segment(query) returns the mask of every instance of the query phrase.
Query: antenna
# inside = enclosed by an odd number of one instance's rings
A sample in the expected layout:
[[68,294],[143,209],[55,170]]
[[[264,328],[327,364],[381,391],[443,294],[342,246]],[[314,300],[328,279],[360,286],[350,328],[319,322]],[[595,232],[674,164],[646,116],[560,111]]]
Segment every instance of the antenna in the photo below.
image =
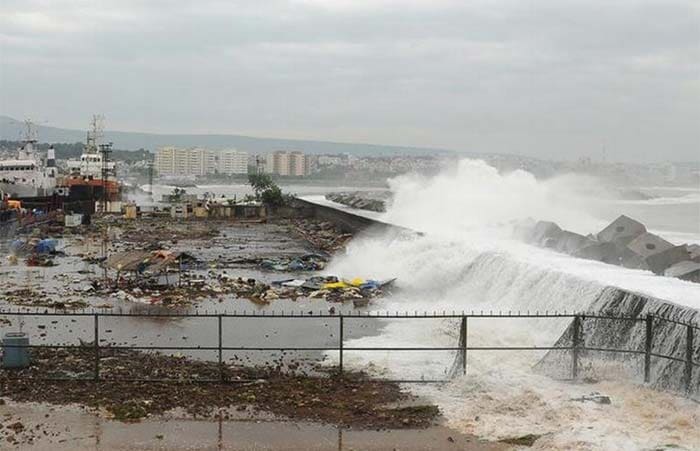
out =
[[25,130],[23,138],[24,142],[29,142],[33,143],[37,141],[37,131],[33,121],[29,118],[24,120]]

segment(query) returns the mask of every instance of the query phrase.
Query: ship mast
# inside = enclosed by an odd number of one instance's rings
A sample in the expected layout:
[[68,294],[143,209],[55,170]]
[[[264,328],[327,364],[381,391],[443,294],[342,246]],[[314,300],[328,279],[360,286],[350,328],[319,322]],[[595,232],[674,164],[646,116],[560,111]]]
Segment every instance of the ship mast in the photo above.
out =
[[90,129],[87,133],[86,144],[86,153],[91,154],[98,154],[98,144],[102,139],[104,135],[104,115],[97,115],[92,116],[90,123]]

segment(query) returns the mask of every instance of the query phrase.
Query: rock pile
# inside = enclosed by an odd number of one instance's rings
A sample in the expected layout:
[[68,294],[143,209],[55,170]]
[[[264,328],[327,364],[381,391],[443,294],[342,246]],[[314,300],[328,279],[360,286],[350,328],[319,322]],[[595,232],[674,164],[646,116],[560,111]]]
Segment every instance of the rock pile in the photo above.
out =
[[581,258],[589,259],[634,269],[649,270],[657,274],[700,283],[700,245],[684,245],[676,246],[661,237],[648,232],[643,223],[622,215],[598,233],[585,236],[562,229],[555,223],[544,221],[524,223],[517,228],[516,233],[527,242]]
[[328,200],[354,208],[378,212],[386,212],[386,201],[388,197],[388,194],[383,192],[363,192],[357,191],[355,192],[351,192],[329,193],[324,197]]

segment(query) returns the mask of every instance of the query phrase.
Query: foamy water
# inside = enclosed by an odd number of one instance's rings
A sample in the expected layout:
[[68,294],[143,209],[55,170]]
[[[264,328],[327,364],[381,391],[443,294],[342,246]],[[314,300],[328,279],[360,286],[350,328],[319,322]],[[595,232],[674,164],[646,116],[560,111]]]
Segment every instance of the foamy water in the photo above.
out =
[[[376,310],[419,311],[448,310],[585,311],[606,286],[614,286],[700,309],[700,285],[562,255],[510,240],[512,221],[527,217],[552,220],[569,229],[585,233],[599,229],[602,221],[586,212],[592,202],[579,188],[585,180],[572,176],[541,182],[522,171],[503,176],[482,162],[464,161],[450,172],[431,178],[408,176],[393,180],[394,203],[382,219],[425,232],[426,237],[403,241],[369,238],[352,242],[346,255],[334,260],[327,272],[349,277],[398,277],[400,293],[375,305]],[[468,358],[468,374],[443,387],[421,386],[414,389],[438,402],[451,426],[492,440],[532,433],[545,435],[537,444],[538,449],[648,449],[672,444],[690,449],[700,448],[700,405],[693,401],[622,381],[604,381],[593,384],[563,383],[534,373],[531,369],[544,352],[471,352]],[[475,345],[551,345],[568,325],[567,320],[507,319],[469,321],[469,343]],[[456,346],[458,324],[449,320],[387,320],[380,335],[348,341],[345,346]],[[401,378],[443,378],[451,365],[454,352],[384,353],[347,353],[347,363]],[[597,391],[612,397],[612,406],[570,400]]]

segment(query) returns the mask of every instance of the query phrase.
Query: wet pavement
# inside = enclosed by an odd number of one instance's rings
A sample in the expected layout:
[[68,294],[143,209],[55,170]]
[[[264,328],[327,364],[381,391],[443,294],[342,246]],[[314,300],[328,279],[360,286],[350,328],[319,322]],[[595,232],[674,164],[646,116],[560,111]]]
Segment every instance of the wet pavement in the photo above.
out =
[[238,412],[238,418],[225,420],[221,414],[209,419],[193,419],[179,412],[172,412],[161,417],[149,418],[137,423],[127,423],[107,419],[88,410],[75,406],[60,407],[27,403],[19,404],[10,403],[0,406],[0,416],[7,424],[20,418],[26,430],[33,430],[36,437],[31,444],[13,445],[6,441],[0,445],[4,449],[68,451],[107,450],[346,450],[490,450],[509,449],[506,445],[484,442],[439,425],[423,429],[382,430],[353,430],[315,423],[287,421],[267,415]]

